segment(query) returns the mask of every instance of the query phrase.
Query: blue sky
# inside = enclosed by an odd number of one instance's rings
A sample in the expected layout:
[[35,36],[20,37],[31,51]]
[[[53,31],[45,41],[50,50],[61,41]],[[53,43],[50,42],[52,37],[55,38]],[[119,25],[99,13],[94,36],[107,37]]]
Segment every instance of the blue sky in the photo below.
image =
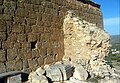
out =
[[120,0],[92,0],[95,2],[101,5],[101,10],[103,14],[104,25],[105,31],[109,33],[111,35],[118,35],[119,34],[120,36]]

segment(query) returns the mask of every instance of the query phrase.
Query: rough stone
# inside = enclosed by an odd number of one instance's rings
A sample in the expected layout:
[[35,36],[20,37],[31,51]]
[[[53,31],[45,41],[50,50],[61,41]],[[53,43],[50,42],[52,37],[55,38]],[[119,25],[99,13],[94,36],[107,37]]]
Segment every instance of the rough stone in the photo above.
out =
[[19,33],[24,33],[24,30],[25,26],[24,26],[16,23],[12,25],[12,32]]
[[45,69],[44,71],[41,67],[39,68],[35,71],[39,76],[40,76],[44,74],[45,74]]
[[53,65],[46,69],[46,75],[53,81],[60,81],[64,80],[64,81],[68,79],[72,76],[74,69],[75,68],[70,65],[64,64],[56,64],[54,65]]
[[8,49],[7,52],[8,56],[7,54],[7,60],[10,61],[14,60],[16,58],[18,53],[17,54],[17,49]]
[[0,5],[3,4],[3,0],[0,0]]
[[62,81],[63,79],[62,74],[59,68],[53,66],[51,67],[50,67],[44,71],[46,71],[46,76],[48,77],[53,81]]
[[33,68],[37,66],[38,64],[36,59],[28,59],[28,63],[30,68]]
[[0,63],[0,73],[2,73],[6,72],[6,68],[4,63]]
[[7,83],[21,83],[22,79],[21,80],[21,75],[17,75],[13,76],[7,78]]
[[6,60],[6,51],[4,50],[0,50],[0,62],[5,62]]
[[23,60],[14,60],[6,62],[7,72],[10,71],[21,70],[23,68],[22,61]]
[[6,30],[6,22],[2,20],[0,20],[0,25],[1,25],[0,27],[0,31],[5,32]]
[[86,70],[80,65],[82,64],[75,64],[77,65],[73,65],[75,66],[75,70],[74,71],[76,72],[73,73],[73,77],[79,80],[86,80],[88,78],[88,74]]
[[31,72],[29,75],[28,80],[29,78],[28,82],[31,83],[48,83],[48,82],[47,78],[43,75],[38,76],[36,72]]
[[7,36],[6,32],[0,32],[0,41],[5,41]]
[[68,83],[87,83],[87,82],[79,80],[73,77],[71,77]]

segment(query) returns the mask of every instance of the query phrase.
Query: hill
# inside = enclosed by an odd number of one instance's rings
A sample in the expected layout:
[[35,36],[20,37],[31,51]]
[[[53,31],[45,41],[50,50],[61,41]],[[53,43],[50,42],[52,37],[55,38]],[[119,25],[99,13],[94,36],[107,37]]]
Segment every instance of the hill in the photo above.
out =
[[116,49],[120,50],[120,35],[111,35],[111,40],[112,48],[118,48]]

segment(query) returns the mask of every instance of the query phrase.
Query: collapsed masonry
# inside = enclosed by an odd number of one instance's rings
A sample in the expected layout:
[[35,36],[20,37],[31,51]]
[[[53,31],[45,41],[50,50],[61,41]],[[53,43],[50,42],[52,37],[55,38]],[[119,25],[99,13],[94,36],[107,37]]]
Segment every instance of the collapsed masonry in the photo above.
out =
[[[94,24],[92,24],[76,16],[73,12],[69,11],[66,14],[63,25],[64,37],[64,42],[65,54],[63,58],[63,61],[60,62],[52,65],[46,65],[42,68],[38,68],[35,72],[30,73],[28,83],[49,83],[50,80],[51,81],[54,83],[92,83],[90,82],[86,82],[87,79],[94,77],[98,77],[103,78],[98,81],[98,82],[101,83],[119,83],[120,80],[118,75],[116,74],[115,73],[115,69],[106,64],[105,57],[108,56],[109,50],[111,46],[109,42],[110,42],[110,38],[108,34],[104,30],[99,28]],[[48,80],[49,77],[49,81]]]

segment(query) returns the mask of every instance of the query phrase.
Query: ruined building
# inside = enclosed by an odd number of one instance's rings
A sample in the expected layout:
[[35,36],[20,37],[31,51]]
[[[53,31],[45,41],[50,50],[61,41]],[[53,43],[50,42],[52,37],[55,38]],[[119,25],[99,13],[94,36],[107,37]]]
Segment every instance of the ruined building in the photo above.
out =
[[[100,5],[97,4],[90,1],[84,0],[0,0],[0,73],[1,73],[18,70],[25,72],[29,72],[36,69],[41,66],[45,64],[54,63],[54,62],[62,60],[63,56],[67,54],[65,50],[67,50],[66,45],[64,41],[65,38],[64,35],[63,27],[64,23],[65,15],[67,15],[67,11],[71,11],[73,12],[79,17],[83,20],[88,21],[86,22],[92,23],[96,25],[96,27],[103,29],[103,20],[102,15],[100,9]],[[70,48],[69,51],[70,49],[72,50],[74,48]]]
[[106,64],[104,59],[108,55],[109,51],[109,49],[111,46],[109,43],[110,38],[108,34],[104,31],[102,14],[100,9],[100,5],[93,2],[89,0],[0,0],[0,74],[7,72],[14,71],[20,71],[24,72],[29,73],[36,70],[37,68],[42,67],[47,64],[53,64],[58,61],[71,61],[74,63],[78,62],[82,65],[85,70],[91,74],[92,73],[101,77],[109,74],[108,71],[112,69]]

